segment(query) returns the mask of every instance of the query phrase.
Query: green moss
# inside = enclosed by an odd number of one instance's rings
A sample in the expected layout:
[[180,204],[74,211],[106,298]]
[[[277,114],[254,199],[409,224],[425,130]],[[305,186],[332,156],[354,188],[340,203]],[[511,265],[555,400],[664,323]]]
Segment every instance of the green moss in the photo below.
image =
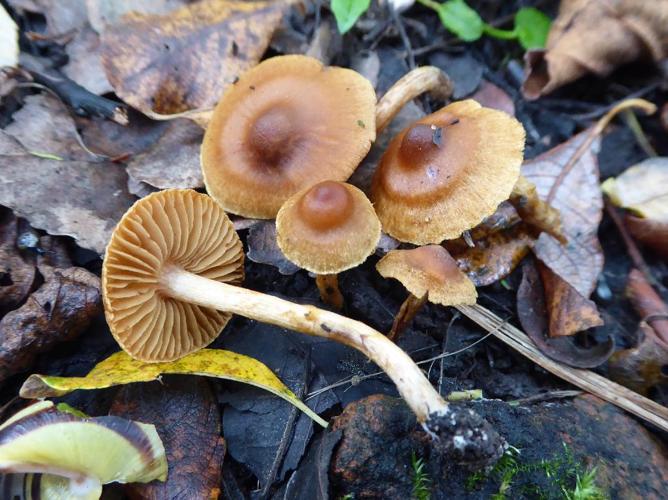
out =
[[[503,500],[514,497],[526,497],[544,500],[602,500],[608,497],[596,484],[596,468],[585,470],[582,464],[576,460],[571,450],[564,442],[563,451],[547,459],[543,459],[537,462],[529,462],[522,460],[521,451],[511,446],[488,474],[478,472],[470,475],[466,480],[465,487],[470,490],[494,487],[495,492],[489,497],[493,500]],[[545,480],[537,481],[536,474],[543,476]]]
[[414,452],[411,457],[412,477],[413,486],[411,497],[416,500],[430,500],[430,489],[431,481],[425,470],[425,463],[423,458],[418,459]]

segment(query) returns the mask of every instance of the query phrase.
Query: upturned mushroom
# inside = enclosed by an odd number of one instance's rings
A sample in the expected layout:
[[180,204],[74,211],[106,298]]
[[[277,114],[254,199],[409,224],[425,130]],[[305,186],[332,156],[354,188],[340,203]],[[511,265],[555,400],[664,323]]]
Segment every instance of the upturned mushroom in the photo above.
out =
[[430,245],[407,250],[392,250],[377,263],[376,268],[383,277],[397,279],[409,291],[409,295],[402,305],[394,320],[393,324],[388,336],[391,340],[396,340],[422,307],[426,301],[446,306],[469,305],[475,304],[477,297],[475,285],[458,267],[456,262],[444,248],[438,245]]
[[421,245],[440,242],[458,237],[465,231],[475,226],[495,211],[498,205],[509,197],[519,177],[523,154],[525,134],[523,127],[518,121],[503,112],[482,107],[472,99],[453,103],[419,120],[405,129],[393,139],[381,160],[372,180],[371,198],[385,231],[401,241]]
[[230,277],[234,283],[242,277],[243,254],[240,240],[222,208],[209,197],[190,190],[167,190],[152,194],[135,203],[117,225],[107,248],[102,275],[105,311],[110,330],[119,343],[131,356],[146,361],[164,361],[184,355],[211,342],[232,313],[296,331],[329,339],[351,346],[366,355],[387,373],[421,424],[432,433],[440,436],[439,444],[463,460],[497,459],[505,443],[486,422],[470,410],[455,408],[448,405],[409,356],[386,337],[363,323],[311,306],[297,304],[227,283]]
[[278,213],[276,221],[277,243],[287,259],[304,269],[316,274],[316,282],[323,300],[339,310],[343,304],[343,297],[339,289],[337,274],[360,264],[374,252],[381,235],[381,226],[373,207],[362,191],[352,185],[341,182],[325,181],[298,193],[287,200]]
[[226,91],[218,103],[206,131],[201,150],[201,164],[207,192],[228,211],[248,218],[274,218],[282,204],[295,193],[324,180],[346,181],[368,152],[376,136],[377,125],[381,130],[406,102],[428,90],[442,97],[449,95],[452,87],[444,74],[434,67],[417,68],[398,81],[376,106],[376,93],[370,82],[360,74],[350,69],[323,66],[317,59],[300,55],[286,55],[267,59],[240,76],[239,80]]
[[[153,425],[135,422],[112,416],[85,418],[67,412],[59,411],[49,400],[33,404],[12,416],[0,426],[0,471],[6,474],[25,474],[24,481],[30,478],[32,498],[40,498],[40,493],[46,498],[60,498],[88,500],[101,498],[102,485],[112,482],[149,482],[156,479],[164,481],[167,475],[167,461],[163,445]],[[6,478],[1,491],[5,492],[14,485],[10,478]]]

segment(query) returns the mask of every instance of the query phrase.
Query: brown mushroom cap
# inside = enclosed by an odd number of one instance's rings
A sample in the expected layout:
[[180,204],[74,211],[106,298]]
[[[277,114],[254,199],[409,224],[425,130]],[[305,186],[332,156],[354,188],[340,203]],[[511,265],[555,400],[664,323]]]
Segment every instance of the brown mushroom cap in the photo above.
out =
[[253,218],[274,218],[284,201],[297,192],[324,180],[346,181],[368,152],[376,136],[375,125],[376,95],[371,83],[355,71],[336,67],[325,67],[316,59],[300,55],[289,55],[267,59],[240,77],[239,81],[227,90],[216,107],[202,144],[201,161],[205,183],[209,194],[229,212]]
[[472,99],[451,104],[407,127],[392,140],[373,177],[371,197],[385,232],[402,241],[422,245],[459,237],[462,232],[475,226],[495,211],[499,203],[507,199],[519,177],[523,154],[525,134],[523,127],[518,121],[503,112],[482,107]]
[[391,251],[377,263],[376,268],[383,277],[396,279],[402,283],[410,293],[419,298],[424,297],[426,293],[430,302],[447,306],[452,305],[466,305],[475,304],[477,297],[475,285],[458,267],[456,262],[446,250],[439,245],[429,245],[408,250],[395,250]]
[[112,333],[123,349],[136,359],[149,362],[158,362],[174,360],[208,345],[215,339],[230,318],[231,314],[179,301],[161,292],[163,272],[170,266],[176,266],[209,279],[235,284],[243,280],[243,248],[231,222],[221,208],[208,196],[189,190],[167,190],[154,193],[134,205],[121,219],[107,248],[102,273],[102,283],[106,318]]
[[381,230],[380,222],[370,202],[361,190],[349,184],[332,181],[325,181],[301,191],[287,200],[278,213],[276,221],[278,245],[287,258],[302,268],[318,274],[335,274],[359,265],[374,251],[380,238]]

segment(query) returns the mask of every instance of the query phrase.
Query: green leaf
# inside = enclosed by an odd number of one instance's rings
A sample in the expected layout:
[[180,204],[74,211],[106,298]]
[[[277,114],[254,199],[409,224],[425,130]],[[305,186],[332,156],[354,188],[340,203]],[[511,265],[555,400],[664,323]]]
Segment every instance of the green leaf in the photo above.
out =
[[123,351],[115,353],[95,366],[89,374],[84,377],[62,377],[32,374],[24,383],[20,391],[21,398],[34,398],[57,397],[76,390],[87,390],[107,388],[112,386],[138,382],[146,382],[159,379],[162,374],[188,374],[220,378],[250,384],[273,393],[294,405],[323,427],[327,427],[327,423],[310,409],[291,391],[282,382],[267,366],[253,358],[229,351],[213,349],[203,349],[175,361],[159,363],[146,363],[133,359]]
[[370,0],[331,0],[331,9],[336,19],[339,32],[344,34],[351,29],[360,16],[366,12],[370,5]]
[[468,42],[478,40],[483,34],[485,24],[476,11],[467,5],[464,0],[450,0],[440,5],[437,12],[442,23],[447,29],[456,35],[462,40]]
[[515,16],[515,30],[519,41],[523,48],[527,50],[531,49],[544,48],[551,25],[551,20],[542,12],[537,9],[529,7],[525,7],[518,10]]

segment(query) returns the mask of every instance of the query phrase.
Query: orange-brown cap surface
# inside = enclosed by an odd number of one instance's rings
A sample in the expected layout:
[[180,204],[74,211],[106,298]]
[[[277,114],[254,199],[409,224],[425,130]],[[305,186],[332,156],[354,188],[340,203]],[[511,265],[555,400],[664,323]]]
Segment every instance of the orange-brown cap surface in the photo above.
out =
[[299,55],[288,55],[267,59],[246,73],[225,92],[218,104],[205,134],[201,152],[203,174],[208,193],[228,211],[248,217],[274,218],[284,201],[297,192],[324,180],[346,181],[365,156],[376,136],[375,125],[376,95],[371,83],[355,71],[343,68],[323,66],[317,59]]
[[112,333],[122,348],[134,358],[149,362],[158,362],[174,360],[206,346],[216,338],[231,316],[230,314],[183,302],[161,293],[161,279],[168,266],[177,266],[206,278],[229,283],[240,283],[243,278],[243,248],[230,220],[218,204],[208,196],[189,190],[168,190],[155,193],[136,202],[117,225],[106,251],[102,274],[103,293],[106,318]]
[[287,200],[280,210],[276,220],[278,245],[287,258],[304,269],[319,274],[335,274],[361,264],[375,249],[380,238],[381,228],[380,223],[371,204],[362,191],[352,185],[341,182],[325,181],[301,191]]
[[456,262],[444,248],[439,245],[430,245],[408,250],[395,250],[391,251],[377,263],[376,268],[383,277],[396,279],[402,283],[410,293],[419,298],[424,297],[426,293],[430,302],[447,306],[452,305],[466,305],[475,304],[477,297],[477,293],[473,283],[458,267]]
[[392,140],[373,177],[371,197],[385,232],[402,241],[422,245],[459,237],[462,232],[475,226],[495,211],[499,203],[507,199],[519,177],[523,154],[525,134],[523,127],[518,121],[503,112],[482,107],[472,99],[451,104],[407,127]]

